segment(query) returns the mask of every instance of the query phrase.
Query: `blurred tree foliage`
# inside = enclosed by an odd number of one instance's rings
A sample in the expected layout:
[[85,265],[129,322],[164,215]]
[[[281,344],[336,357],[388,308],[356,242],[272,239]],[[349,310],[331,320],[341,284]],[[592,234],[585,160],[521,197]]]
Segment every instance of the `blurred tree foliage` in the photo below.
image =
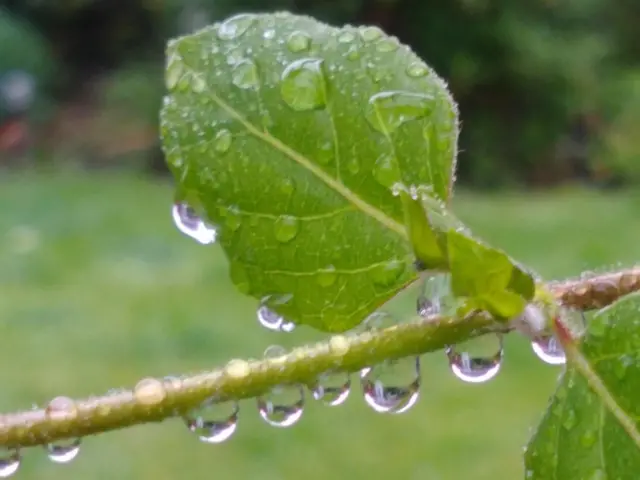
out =
[[[640,118],[640,2],[632,0],[430,0],[4,0],[11,13],[29,20],[50,42],[64,73],[66,91],[73,91],[86,76],[106,71],[110,76],[104,98],[128,104],[144,117],[155,120],[163,88],[160,72],[148,64],[161,65],[166,37],[192,30],[240,11],[287,10],[311,15],[331,23],[377,24],[409,45],[448,80],[462,111],[463,124],[459,179],[486,187],[515,183],[550,183],[576,177],[640,179],[640,145],[633,136]],[[127,103],[127,84],[146,94],[132,96]]]

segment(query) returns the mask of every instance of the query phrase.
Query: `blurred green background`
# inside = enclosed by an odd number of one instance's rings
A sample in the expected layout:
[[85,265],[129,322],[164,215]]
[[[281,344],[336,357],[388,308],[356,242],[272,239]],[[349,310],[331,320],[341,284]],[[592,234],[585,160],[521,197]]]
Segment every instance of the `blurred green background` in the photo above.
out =
[[[226,262],[217,246],[202,246],[174,230],[170,217],[172,187],[164,181],[135,179],[121,174],[90,175],[78,172],[50,175],[7,175],[0,184],[0,266],[3,294],[0,299],[2,384],[0,410],[6,411],[45,403],[56,395],[87,396],[114,387],[132,387],[141,376],[196,372],[238,356],[258,357],[271,343],[292,346],[319,336],[302,327],[287,335],[261,329],[255,318],[256,302],[238,295],[227,278]],[[333,478],[480,480],[522,478],[521,450],[543,410],[561,369],[539,362],[524,339],[513,335],[508,340],[503,368],[497,377],[484,385],[464,384],[453,377],[442,352],[424,357],[421,399],[411,411],[397,416],[376,414],[365,405],[357,384],[344,406],[328,408],[310,399],[300,422],[289,429],[276,429],[263,423],[252,400],[242,403],[238,432],[224,445],[202,445],[178,420],[85,439],[78,458],[66,466],[51,464],[42,450],[28,449],[18,478],[49,479],[179,479],[310,479]],[[484,239],[505,249],[547,278],[562,278],[592,269],[596,271],[638,261],[640,194],[627,191],[606,194],[580,189],[564,189],[536,194],[477,194],[461,191],[454,205],[459,213]]]
[[[375,23],[410,45],[448,81],[461,106],[463,130],[456,212],[480,235],[549,279],[570,277],[586,270],[602,271],[639,261],[640,147],[636,132],[640,115],[640,6],[635,0],[530,1],[484,0],[259,0],[57,0],[4,0],[0,5],[0,118],[0,325],[4,347],[0,352],[0,411],[28,408],[58,395],[85,396],[120,387],[132,387],[139,378],[200,371],[239,356],[259,356],[269,344],[291,346],[321,337],[301,327],[287,336],[260,329],[255,318],[256,303],[237,293],[227,278],[227,264],[216,245],[204,247],[178,233],[169,218],[173,192],[158,146],[157,115],[164,89],[162,75],[165,40],[241,11],[284,9],[308,13],[332,23]],[[242,403],[239,431],[223,445],[203,445],[177,420],[86,439],[76,460],[67,465],[51,464],[42,450],[30,449],[16,478],[35,479],[309,479],[332,478],[479,480],[522,478],[521,451],[545,406],[560,370],[537,361],[525,339],[514,336],[508,340],[504,367],[494,381],[479,385],[462,384],[450,374],[443,352],[424,357],[421,399],[413,410],[401,416],[380,416],[365,406],[357,384],[345,405],[328,409],[310,399],[301,421],[290,429],[276,429],[261,422],[253,402]]]

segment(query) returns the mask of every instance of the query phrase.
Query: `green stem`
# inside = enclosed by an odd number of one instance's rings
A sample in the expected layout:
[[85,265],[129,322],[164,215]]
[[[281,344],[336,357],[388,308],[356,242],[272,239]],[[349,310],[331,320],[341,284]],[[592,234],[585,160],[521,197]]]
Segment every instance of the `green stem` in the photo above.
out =
[[[320,375],[328,371],[357,372],[365,367],[391,359],[417,355],[441,349],[448,345],[462,342],[470,338],[506,328],[482,315],[476,315],[463,319],[442,317],[399,324],[385,329],[335,336],[315,345],[299,347],[281,357],[253,361],[233,360],[224,367],[207,372],[180,378],[143,379],[131,390],[81,400],[52,402],[48,408],[24,411],[0,416],[0,445],[9,448],[17,448],[48,444],[58,440],[88,436],[144,423],[157,422],[184,414],[212,398],[217,401],[238,400],[256,397],[281,384],[303,384],[311,386]],[[629,293],[640,290],[640,267],[584,280],[549,285],[549,289],[560,302],[579,309],[587,309],[604,306]]]

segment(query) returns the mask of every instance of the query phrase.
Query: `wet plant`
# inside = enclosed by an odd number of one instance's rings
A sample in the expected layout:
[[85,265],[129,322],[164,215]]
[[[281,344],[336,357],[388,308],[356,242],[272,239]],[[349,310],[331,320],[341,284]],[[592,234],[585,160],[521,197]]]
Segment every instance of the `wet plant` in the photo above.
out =
[[[240,15],[168,43],[166,81],[168,92],[160,115],[164,154],[178,184],[171,214],[178,229],[207,248],[221,248],[229,260],[229,281],[256,304],[257,323],[282,335],[299,326],[327,332],[328,340],[290,350],[270,346],[260,360],[233,359],[221,368],[194,375],[142,379],[134,388],[84,400],[56,397],[47,407],[6,415],[0,419],[0,441],[5,450],[0,465],[0,477],[18,471],[22,448],[42,445],[53,462],[70,462],[78,453],[82,437],[111,430],[176,417],[203,443],[220,443],[233,437],[245,414],[255,414],[274,427],[292,427],[310,405],[337,406],[356,397],[378,413],[407,413],[421,397],[421,354],[440,350],[455,376],[468,383],[484,383],[498,375],[505,357],[503,337],[513,332],[529,336],[534,354],[550,365],[564,365],[559,387],[525,454],[526,478],[627,478],[640,467],[640,434],[634,402],[640,387],[640,321],[640,269],[549,284],[505,253],[479,240],[451,211],[459,126],[458,109],[443,80],[408,48],[375,27],[329,27],[310,18],[280,13],[271,15]],[[397,318],[383,313],[385,305],[415,284],[421,285],[413,318]]]

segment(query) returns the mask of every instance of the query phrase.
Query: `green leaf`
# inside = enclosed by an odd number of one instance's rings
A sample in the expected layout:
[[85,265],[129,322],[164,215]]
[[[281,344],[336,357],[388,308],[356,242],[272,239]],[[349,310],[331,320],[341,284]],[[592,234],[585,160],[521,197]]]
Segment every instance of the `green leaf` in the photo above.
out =
[[167,95],[161,115],[163,149],[179,185],[179,195],[201,211],[218,227],[218,239],[230,262],[230,275],[239,290],[258,299],[269,298],[268,305],[291,320],[327,331],[344,331],[356,325],[418,277],[413,265],[415,256],[405,224],[405,208],[393,188],[399,184],[427,189],[436,198],[447,203],[451,195],[458,130],[457,110],[444,82],[407,47],[373,27],[331,27],[306,17],[281,13],[270,15],[242,15],[170,42],[167,51]]
[[636,479],[640,470],[640,294],[631,294],[597,313],[589,323],[586,334],[577,345],[565,347],[568,359],[568,366],[546,413],[525,453],[526,478],[550,480],[581,479],[591,480]]

